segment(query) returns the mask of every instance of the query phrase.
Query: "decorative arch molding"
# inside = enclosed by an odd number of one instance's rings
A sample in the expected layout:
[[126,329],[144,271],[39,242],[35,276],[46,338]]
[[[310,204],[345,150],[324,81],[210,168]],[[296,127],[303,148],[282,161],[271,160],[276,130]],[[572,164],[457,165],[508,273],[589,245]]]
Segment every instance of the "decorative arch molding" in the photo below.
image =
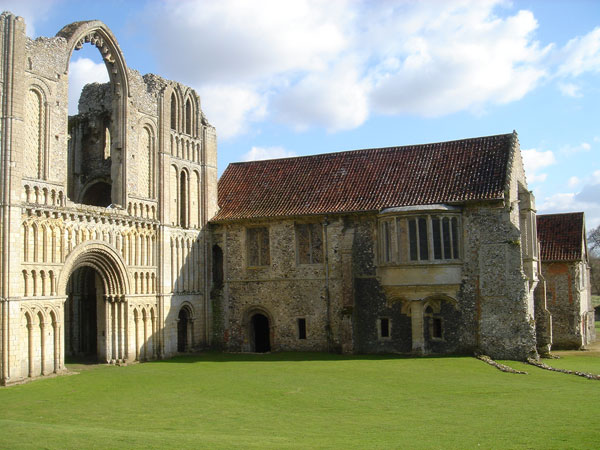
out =
[[66,292],[66,287],[70,276],[76,269],[86,266],[95,269],[101,276],[104,286],[104,291],[107,296],[120,296],[129,294],[131,284],[125,264],[121,256],[115,249],[101,241],[93,240],[95,241],[87,241],[75,247],[69,255],[59,276],[57,287],[57,292],[61,293]]
[[193,306],[190,302],[186,301],[183,301],[178,309],[178,314],[183,308],[187,311],[190,320],[195,320],[195,311]]
[[[90,21],[75,22],[62,28],[56,35],[67,40],[68,53],[65,64],[65,75],[68,74],[69,66],[73,51],[81,49],[85,43],[89,43],[97,47],[105,63],[109,76],[113,99],[113,119],[114,129],[111,129],[111,138],[112,142],[111,155],[113,163],[111,171],[112,185],[112,200],[114,204],[127,205],[127,166],[126,140],[128,109],[128,99],[130,95],[129,87],[128,72],[124,57],[115,37],[109,28],[101,21],[94,20]],[[122,180],[118,184],[115,180]]]
[[271,329],[275,329],[275,324],[273,316],[269,310],[262,306],[256,305],[252,305],[247,307],[242,317],[243,317],[242,321],[242,325],[246,330],[252,318],[256,314],[261,314],[265,316],[269,321],[269,325]]

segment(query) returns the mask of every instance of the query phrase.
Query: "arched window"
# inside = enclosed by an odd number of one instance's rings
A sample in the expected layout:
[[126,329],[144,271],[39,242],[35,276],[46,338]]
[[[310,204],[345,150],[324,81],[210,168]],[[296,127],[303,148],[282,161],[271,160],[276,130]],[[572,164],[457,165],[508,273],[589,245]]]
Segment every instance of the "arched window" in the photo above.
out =
[[177,129],[177,106],[175,93],[172,93],[171,98],[171,127],[172,131]]
[[180,190],[179,219],[179,223],[181,227],[187,227],[187,203],[188,181],[187,172],[184,170],[182,170],[180,176]]
[[191,134],[192,126],[192,112],[191,103],[189,99],[186,101],[185,112],[185,133],[187,134]]

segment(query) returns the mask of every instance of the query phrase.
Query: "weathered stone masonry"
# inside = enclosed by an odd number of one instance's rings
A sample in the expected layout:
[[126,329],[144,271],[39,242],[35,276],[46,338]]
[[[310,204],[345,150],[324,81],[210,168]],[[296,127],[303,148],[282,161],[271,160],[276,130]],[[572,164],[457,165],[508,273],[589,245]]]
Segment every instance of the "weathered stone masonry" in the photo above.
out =
[[[65,357],[85,356],[103,362],[124,362],[168,356],[179,351],[208,345],[210,331],[206,263],[209,250],[205,225],[216,209],[216,134],[203,115],[198,95],[190,88],[154,75],[142,75],[128,68],[114,35],[99,21],[79,22],[66,26],[52,38],[27,39],[23,20],[5,12],[0,18],[2,68],[0,73],[2,114],[1,130],[2,180],[1,228],[2,256],[0,271],[2,276],[1,383],[6,384],[63,370]],[[68,117],[68,71],[71,54],[84,45],[95,45],[105,61],[110,83],[87,85],[81,96],[78,116]]]
[[[129,69],[112,31],[99,21],[77,22],[64,27],[54,38],[27,39],[23,20],[7,12],[0,15],[0,104],[2,108],[0,127],[0,278],[0,384],[8,384],[63,371],[66,358],[82,358],[107,363],[141,361],[207,347],[236,351],[339,351],[347,353],[484,353],[496,358],[526,359],[548,351],[552,342],[552,314],[556,314],[555,331],[584,344],[594,337],[583,287],[572,297],[577,323],[566,325],[555,303],[564,290],[552,276],[565,270],[550,266],[546,279],[541,276],[534,196],[528,191],[516,133],[413,146],[353,151],[298,158],[231,164],[221,178],[217,194],[216,133],[203,114],[198,93],[179,83]],[[68,117],[68,75],[72,53],[87,44],[97,47],[109,73],[110,83],[86,85],[80,97],[78,115]],[[569,277],[580,279],[584,266],[567,270]],[[546,307],[547,290],[553,303]]]
[[[234,351],[259,351],[267,332],[270,348],[276,350],[332,350],[348,352],[459,353],[483,352],[497,358],[525,359],[537,355],[536,317],[546,312],[544,302],[534,305],[534,292],[540,277],[533,196],[527,188],[516,134],[428,145],[369,150],[230,165],[219,182],[219,212],[212,222],[213,245],[224,261],[218,289],[213,290],[215,343]],[[305,223],[318,230],[318,238],[307,239]],[[310,262],[305,256],[308,247],[320,257]],[[251,255],[259,250],[266,255],[257,263]]]

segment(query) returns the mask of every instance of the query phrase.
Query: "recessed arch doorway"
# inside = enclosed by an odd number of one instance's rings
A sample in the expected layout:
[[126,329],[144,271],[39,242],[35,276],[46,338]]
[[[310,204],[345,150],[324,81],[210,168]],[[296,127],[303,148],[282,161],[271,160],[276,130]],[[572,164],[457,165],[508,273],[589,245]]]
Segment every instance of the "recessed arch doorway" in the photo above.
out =
[[112,363],[128,360],[127,338],[128,334],[127,307],[126,296],[129,291],[130,284],[122,257],[111,247],[99,241],[88,241],[74,248],[66,261],[58,283],[58,292],[64,292],[66,296],[64,311],[64,353],[66,358],[86,362],[103,362]]
[[260,313],[256,313],[251,317],[250,324],[250,332],[252,351],[260,353],[271,352],[271,338],[270,340],[271,330],[270,321],[266,315]]

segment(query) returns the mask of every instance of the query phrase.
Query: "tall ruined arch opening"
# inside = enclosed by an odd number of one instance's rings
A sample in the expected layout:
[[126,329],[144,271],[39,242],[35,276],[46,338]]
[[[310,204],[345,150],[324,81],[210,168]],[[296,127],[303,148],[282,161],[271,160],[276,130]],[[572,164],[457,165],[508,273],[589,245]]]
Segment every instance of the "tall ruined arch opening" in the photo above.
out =
[[[73,23],[64,27],[56,36],[67,39],[71,51],[65,71],[69,84],[69,94],[72,98],[77,91],[72,86],[83,85],[77,108],[72,100],[68,118],[67,179],[67,196],[73,202],[102,207],[125,204],[126,144],[125,134],[126,130],[128,86],[126,65],[115,38],[105,25],[97,21]],[[81,73],[102,73],[109,75],[104,77],[95,76],[86,80],[93,82],[86,84],[81,78]],[[75,51],[85,52],[85,58],[75,57]],[[105,70],[99,69],[103,63]]]

